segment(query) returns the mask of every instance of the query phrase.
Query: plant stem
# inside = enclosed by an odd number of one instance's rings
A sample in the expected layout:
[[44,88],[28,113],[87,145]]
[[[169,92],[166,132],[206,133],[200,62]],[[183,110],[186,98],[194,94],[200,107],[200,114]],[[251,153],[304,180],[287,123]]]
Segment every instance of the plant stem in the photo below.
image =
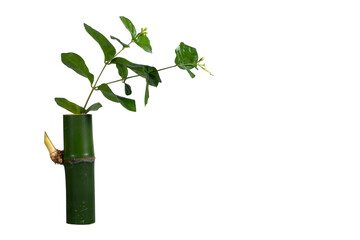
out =
[[167,67],[160,69],[157,70],[159,71],[165,70],[176,67],[178,65],[174,65],[172,66]]
[[[106,67],[106,66],[110,64],[111,60],[107,62],[106,61],[96,81],[95,80],[95,84],[93,85],[89,95],[85,103],[84,108],[83,106],[84,111],[86,111],[86,107],[93,92],[97,87],[97,83]],[[126,47],[123,46],[121,50],[117,53],[115,54],[113,58],[114,58],[122,52]],[[132,39],[131,41],[128,45],[127,43],[128,47],[133,41]]]
[[[134,75],[126,78],[113,81],[105,83],[106,84],[108,85],[113,83],[120,82],[120,81],[124,82],[128,79],[138,77],[143,75],[138,74],[140,75]],[[159,71],[157,72],[172,68],[176,67],[178,65],[174,65],[172,66],[171,66],[156,70]]]
[[[128,47],[124,47],[124,45],[121,50],[117,53],[115,55],[113,58],[114,58],[118,55],[126,48]],[[134,42],[133,41],[132,39],[129,44],[126,45],[129,47],[130,44]]]
[[104,70],[108,64],[109,63],[105,63],[96,81],[95,82],[94,87],[93,85],[89,95],[83,108],[85,111],[86,109],[86,107],[92,94],[96,87],[96,85],[98,81]]

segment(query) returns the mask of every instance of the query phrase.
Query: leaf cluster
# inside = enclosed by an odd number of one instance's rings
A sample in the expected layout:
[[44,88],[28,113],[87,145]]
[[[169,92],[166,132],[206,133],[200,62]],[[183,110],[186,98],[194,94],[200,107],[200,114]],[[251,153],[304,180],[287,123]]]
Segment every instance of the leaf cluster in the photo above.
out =
[[[148,53],[152,53],[152,48],[147,33],[147,28],[141,28],[140,32],[137,31],[134,25],[128,18],[121,16],[120,20],[129,32],[131,37],[130,43],[126,44],[117,37],[111,36],[109,38],[121,44],[121,50],[117,52],[116,48],[113,45],[103,34],[86,24],[84,24],[85,31],[99,44],[104,56],[104,67],[96,80],[88,68],[85,62],[81,56],[75,53],[71,52],[61,54],[61,60],[66,66],[82,76],[88,79],[90,83],[91,91],[83,108],[64,98],[55,98],[56,103],[61,107],[75,114],[85,114],[91,111],[95,111],[103,106],[99,103],[93,103],[90,107],[86,108],[93,91],[100,91],[105,98],[113,102],[119,103],[125,108],[130,111],[136,111],[136,105],[135,100],[114,93],[109,85],[116,82],[122,82],[124,85],[124,91],[126,96],[132,95],[133,90],[127,80],[134,77],[142,77],[145,81],[145,89],[144,104],[147,105],[149,97],[149,86],[156,87],[161,81],[159,71],[173,67],[177,67],[188,72],[192,78],[196,76],[190,70],[197,67],[199,63],[198,56],[196,49],[187,45],[182,42],[175,50],[175,65],[164,69],[156,69],[155,67],[136,63],[121,57],[117,57],[123,50],[130,47],[131,43],[134,43]],[[103,71],[109,65],[115,65],[121,79],[98,85],[98,81]],[[135,73],[136,75],[129,76],[129,70]]]

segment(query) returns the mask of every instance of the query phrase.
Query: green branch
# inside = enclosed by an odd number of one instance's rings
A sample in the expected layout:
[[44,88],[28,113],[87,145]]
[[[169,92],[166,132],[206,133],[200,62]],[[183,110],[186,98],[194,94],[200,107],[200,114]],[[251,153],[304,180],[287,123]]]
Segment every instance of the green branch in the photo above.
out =
[[[126,80],[137,77],[142,76],[144,75],[142,74],[139,74],[135,75],[125,78],[120,79],[105,83],[106,84],[108,85],[111,84],[118,82],[124,82],[124,84]],[[157,72],[161,71],[176,67],[178,65],[175,65],[171,66],[156,70],[159,71]]]
[[[98,80],[99,80],[106,67],[106,66],[110,64],[111,60],[109,61],[105,61],[105,63],[96,81],[95,80],[95,84],[93,85],[89,95],[87,99],[83,108],[86,112],[86,107],[91,97],[93,92],[97,87]],[[114,58],[118,55],[126,48],[128,47],[123,46],[121,50],[117,53],[115,54],[113,58]],[[126,45],[129,46],[133,41],[132,39],[131,42],[128,44]]]
[[[95,111],[102,107],[101,103],[96,103],[88,107],[91,97],[95,90],[100,90],[105,97],[112,101],[117,102],[130,111],[136,111],[135,100],[117,95],[107,85],[119,82],[124,83],[125,91],[125,95],[131,95],[132,91],[131,86],[125,82],[129,79],[141,76],[146,79],[145,102],[145,106],[148,102],[149,96],[149,86],[157,87],[161,80],[158,72],[172,68],[178,67],[180,69],[187,71],[191,78],[195,78],[195,74],[191,71],[201,69],[213,75],[210,71],[206,69],[203,62],[204,58],[199,59],[196,49],[181,42],[175,50],[175,65],[169,66],[164,68],[158,69],[152,66],[133,63],[122,57],[117,57],[125,48],[129,48],[130,44],[134,43],[148,53],[152,53],[152,48],[147,33],[147,28],[141,28],[141,32],[137,32],[135,27],[128,18],[121,16],[120,19],[131,35],[131,40],[129,44],[125,44],[119,39],[111,35],[110,38],[119,42],[123,46],[117,53],[116,49],[103,34],[86,24],[84,24],[85,29],[90,36],[99,44],[104,54],[104,64],[96,79],[94,79],[94,76],[89,70],[81,56],[72,52],[61,54],[61,61],[69,68],[89,80],[91,89],[85,101],[84,108],[64,98],[55,98],[56,104],[75,114],[85,114],[91,111]],[[106,68],[109,64],[115,64],[121,79],[119,79],[102,84],[100,79]],[[128,70],[133,71],[135,75],[128,76]]]

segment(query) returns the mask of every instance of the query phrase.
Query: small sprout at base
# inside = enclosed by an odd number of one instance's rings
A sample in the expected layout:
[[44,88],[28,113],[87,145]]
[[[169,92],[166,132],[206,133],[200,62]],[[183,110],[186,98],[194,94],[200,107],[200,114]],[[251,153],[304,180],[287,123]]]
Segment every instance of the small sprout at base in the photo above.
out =
[[56,149],[48,136],[46,132],[44,134],[44,142],[49,152],[49,154],[50,154],[56,151]]
[[63,162],[63,151],[57,150],[54,146],[47,134],[45,131],[44,138],[44,142],[49,152],[51,160],[55,163],[60,164],[64,163]]

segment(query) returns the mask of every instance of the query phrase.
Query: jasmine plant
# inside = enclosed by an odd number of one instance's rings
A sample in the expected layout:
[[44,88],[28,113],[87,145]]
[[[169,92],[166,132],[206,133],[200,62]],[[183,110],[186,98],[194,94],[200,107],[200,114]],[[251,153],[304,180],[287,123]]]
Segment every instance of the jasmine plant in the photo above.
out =
[[[119,52],[108,39],[102,34],[88,25],[84,24],[85,29],[90,36],[98,43],[102,50],[104,55],[104,63],[99,75],[95,78],[88,68],[82,57],[75,53],[71,52],[61,54],[61,60],[65,65],[73,70],[80,75],[88,79],[90,84],[89,94],[83,106],[71,102],[64,98],[54,98],[57,104],[74,114],[86,114],[91,111],[96,111],[103,106],[98,102],[89,106],[91,97],[95,91],[100,91],[106,99],[120,104],[128,110],[136,112],[136,104],[135,100],[127,97],[118,95],[114,93],[110,86],[115,83],[122,83],[125,91],[125,95],[128,96],[132,94],[132,89],[128,80],[137,77],[141,77],[145,79],[145,85],[144,104],[147,105],[149,98],[149,87],[157,87],[161,80],[158,72],[168,69],[177,67],[182,70],[186,70],[193,79],[195,75],[191,70],[200,68],[208,72],[212,75],[205,67],[203,62],[204,58],[198,58],[198,54],[196,49],[181,42],[175,50],[175,64],[164,68],[158,69],[152,66],[135,63],[119,56],[125,49],[130,48],[134,43],[148,53],[152,53],[152,48],[147,33],[147,28],[141,28],[139,33],[133,24],[128,18],[121,16],[120,20],[131,35],[131,39],[129,43],[125,43],[116,37],[110,36],[111,39],[120,44]],[[108,82],[100,83],[100,78],[108,65],[116,65],[120,79],[113,80]],[[134,73],[130,76],[129,70]]]

